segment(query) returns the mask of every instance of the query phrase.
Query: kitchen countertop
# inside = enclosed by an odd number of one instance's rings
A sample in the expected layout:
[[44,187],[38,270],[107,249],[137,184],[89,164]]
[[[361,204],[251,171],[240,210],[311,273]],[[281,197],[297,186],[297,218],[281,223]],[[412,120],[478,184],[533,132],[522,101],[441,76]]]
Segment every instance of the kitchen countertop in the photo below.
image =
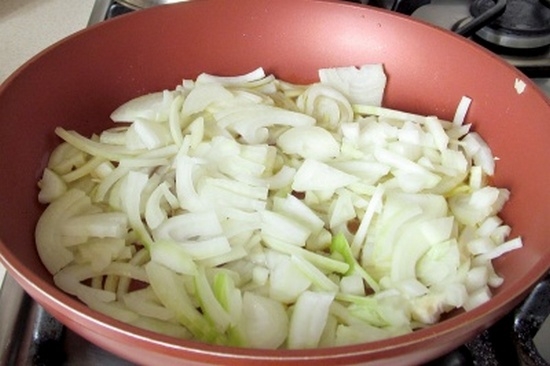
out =
[[[52,44],[81,29],[86,27],[95,0],[0,0],[0,84],[20,66],[35,55]],[[0,264],[0,285],[5,275],[5,270]]]
[[0,0],[0,82],[2,82],[14,71],[26,61],[46,47],[79,30],[86,26],[95,0]]

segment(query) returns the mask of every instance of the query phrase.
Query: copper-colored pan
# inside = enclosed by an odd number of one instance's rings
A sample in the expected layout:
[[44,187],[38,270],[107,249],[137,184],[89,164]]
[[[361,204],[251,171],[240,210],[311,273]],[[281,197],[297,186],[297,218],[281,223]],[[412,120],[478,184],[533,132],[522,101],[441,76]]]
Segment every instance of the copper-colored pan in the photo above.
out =
[[[366,361],[388,365],[421,363],[451,350],[474,336],[513,308],[533,285],[550,267],[550,168],[550,103],[524,75],[466,39],[398,15],[357,5],[332,1],[286,0],[202,0],[139,11],[93,27],[68,38],[40,54],[13,75],[0,89],[0,211],[0,258],[10,273],[29,294],[66,325],[98,345],[138,363],[163,365],[194,362],[263,364],[279,361],[316,364],[356,363]],[[58,125],[85,133],[97,132],[109,125],[108,116],[115,107],[130,98],[151,91],[174,87],[184,78],[195,77],[198,73],[233,74],[246,72],[260,66],[282,78],[297,82],[312,82],[319,67],[365,64],[382,61],[389,76],[385,106],[450,118],[463,94],[474,99],[467,119],[485,137],[498,158],[495,184],[510,188],[513,196],[505,211],[505,218],[514,228],[514,235],[523,235],[525,247],[497,261],[496,269],[506,280],[492,300],[470,312],[459,314],[432,327],[392,339],[347,347],[304,351],[265,351],[217,347],[164,337],[128,326],[100,315],[55,288],[49,275],[38,259],[33,240],[34,225],[42,209],[36,199],[36,185],[49,152],[58,142],[52,131]]]

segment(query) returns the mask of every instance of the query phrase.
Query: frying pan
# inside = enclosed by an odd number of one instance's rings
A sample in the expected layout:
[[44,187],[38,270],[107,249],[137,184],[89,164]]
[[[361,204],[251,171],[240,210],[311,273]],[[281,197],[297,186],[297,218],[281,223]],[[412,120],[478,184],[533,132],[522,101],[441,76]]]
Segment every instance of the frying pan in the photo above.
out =
[[[333,1],[297,0],[202,0],[147,9],[104,22],[67,38],[34,57],[8,79],[0,88],[0,170],[3,175],[0,181],[0,258],[10,274],[43,307],[67,326],[97,345],[139,364],[213,363],[218,364],[264,364],[275,363],[334,364],[370,362],[374,364],[419,364],[446,353],[467,341],[514,308],[550,266],[550,203],[549,174],[550,103],[523,74],[469,41],[451,33],[396,14],[359,5]],[[299,83],[314,82],[317,68],[383,62],[389,79],[383,103],[389,107],[451,119],[460,97],[466,95],[474,99],[466,120],[487,140],[498,160],[494,184],[511,189],[512,196],[502,216],[513,228],[512,236],[521,235],[526,246],[497,260],[494,267],[506,280],[495,292],[493,299],[473,310],[457,314],[435,325],[410,334],[376,342],[336,348],[286,351],[241,349],[215,346],[158,335],[123,324],[92,311],[76,300],[56,289],[36,253],[33,237],[35,223],[43,208],[36,202],[37,183],[50,151],[59,141],[53,133],[55,125],[89,134],[110,126],[109,115],[116,106],[131,98],[148,92],[174,87],[184,78],[192,78],[203,72],[225,75],[244,73],[260,66],[280,78]]]

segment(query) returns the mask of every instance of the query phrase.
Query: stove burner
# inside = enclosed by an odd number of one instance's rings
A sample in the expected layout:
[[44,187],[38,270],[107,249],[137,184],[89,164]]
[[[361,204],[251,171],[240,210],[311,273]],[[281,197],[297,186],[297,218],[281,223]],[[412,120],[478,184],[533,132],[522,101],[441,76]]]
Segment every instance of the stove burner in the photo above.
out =
[[[522,49],[531,49],[544,47],[550,45],[550,8],[544,5],[541,0],[509,0],[503,14],[497,19],[477,32],[476,35],[480,38],[490,43],[504,47]],[[494,1],[490,0],[474,0],[471,5],[470,12],[475,18],[494,5]]]

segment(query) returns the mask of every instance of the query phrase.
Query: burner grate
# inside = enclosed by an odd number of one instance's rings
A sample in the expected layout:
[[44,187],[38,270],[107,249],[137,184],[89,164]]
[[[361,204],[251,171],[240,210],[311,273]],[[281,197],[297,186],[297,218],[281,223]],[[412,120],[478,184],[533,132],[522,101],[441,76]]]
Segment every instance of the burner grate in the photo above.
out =
[[[550,8],[546,6],[539,0],[508,0],[505,11],[502,15],[485,27],[478,31],[477,35],[487,41],[503,47],[526,49],[534,49],[544,47],[550,45]],[[473,16],[477,17],[495,5],[493,0],[473,0],[470,10]]]

